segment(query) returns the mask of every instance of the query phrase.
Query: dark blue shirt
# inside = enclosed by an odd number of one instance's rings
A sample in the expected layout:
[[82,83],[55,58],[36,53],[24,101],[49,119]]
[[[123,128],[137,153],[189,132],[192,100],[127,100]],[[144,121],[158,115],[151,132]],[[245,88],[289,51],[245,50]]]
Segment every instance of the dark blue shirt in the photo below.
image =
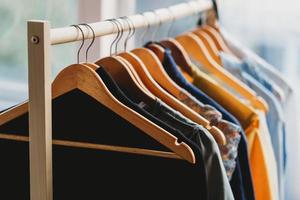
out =
[[[253,200],[255,199],[252,179],[248,157],[247,143],[244,131],[241,131],[241,139],[238,150],[238,159],[236,160],[237,164],[236,169],[234,173],[230,182],[232,190],[234,194],[235,199],[244,200]],[[163,64],[165,70],[172,79],[181,87],[187,91],[192,95],[198,100],[203,103],[215,107],[218,111],[222,113],[224,119],[237,125],[241,127],[241,126],[238,120],[214,100],[207,95],[198,88],[192,84],[187,81],[181,72],[172,56],[170,49],[166,48],[165,53],[164,59],[162,64]]]

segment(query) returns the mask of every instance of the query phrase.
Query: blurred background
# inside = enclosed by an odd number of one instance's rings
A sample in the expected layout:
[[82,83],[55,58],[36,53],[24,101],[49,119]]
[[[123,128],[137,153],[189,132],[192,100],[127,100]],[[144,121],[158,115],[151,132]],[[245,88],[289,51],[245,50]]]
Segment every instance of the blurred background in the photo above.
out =
[[[21,102],[27,99],[27,57],[26,34],[26,21],[30,19],[42,19],[51,20],[51,26],[54,27],[66,26],[83,22],[90,22],[137,13],[167,6],[187,1],[179,0],[92,0],[87,1],[81,0],[4,0],[0,0],[0,110]],[[277,68],[286,78],[294,88],[295,93],[297,97],[297,101],[300,102],[300,30],[299,22],[300,18],[300,0],[250,0],[219,0],[218,3],[220,14],[220,19],[222,26],[238,40],[245,45],[250,48]],[[76,63],[76,53],[79,43],[71,43],[73,44],[61,45],[52,47],[52,56],[53,77],[58,73],[60,69],[72,63]],[[109,45],[112,40],[111,36],[107,36],[97,40],[91,51],[91,61],[108,54]],[[192,16],[178,21],[176,21],[172,29],[171,35],[175,35],[195,26],[198,16]],[[169,24],[164,24],[160,29],[156,38],[165,37]],[[141,45],[141,39],[137,36],[141,34],[140,30],[136,35],[135,39],[131,41],[131,47]],[[299,113],[299,107],[294,109]]]

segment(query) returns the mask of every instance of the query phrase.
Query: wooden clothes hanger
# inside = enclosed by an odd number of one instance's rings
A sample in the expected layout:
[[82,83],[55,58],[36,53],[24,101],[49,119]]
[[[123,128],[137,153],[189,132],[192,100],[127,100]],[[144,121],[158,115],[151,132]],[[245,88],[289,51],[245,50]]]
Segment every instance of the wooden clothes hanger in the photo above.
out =
[[201,32],[205,32],[212,40],[215,44],[218,50],[229,54],[232,55],[234,55],[231,51],[227,46],[219,32],[214,28],[208,25],[204,25],[206,26],[200,26],[202,27],[195,29],[197,30],[193,31],[198,33]]
[[176,39],[185,49],[189,54],[192,57],[198,62],[202,64],[208,70],[221,80],[223,81],[237,92],[243,97],[251,102],[251,105],[258,109],[263,110],[267,113],[268,107],[265,101],[260,97],[256,96],[256,93],[243,83],[236,78],[230,73],[215,62],[213,58],[209,54],[203,43],[194,33],[188,33],[183,35],[177,36]]
[[106,72],[110,74],[111,76],[116,82],[121,89],[127,93],[127,94],[132,95],[137,97],[146,103],[152,105],[154,104],[156,97],[151,93],[146,90],[141,85],[141,84],[133,74],[131,70],[129,69],[128,64],[129,63],[126,64],[122,61],[116,57],[105,57],[96,62],[95,64],[104,68]]
[[190,67],[192,63],[187,53],[184,49],[175,39],[170,37],[170,35],[173,25],[175,21],[175,17],[173,11],[170,9],[168,9],[169,12],[172,17],[171,25],[169,27],[167,33],[167,38],[159,42],[162,46],[170,49],[173,57],[176,63],[182,68],[183,72],[182,72],[184,76],[188,79],[191,79],[192,72],[192,68]]
[[[218,144],[224,145],[226,144],[226,140],[225,135],[222,133],[223,132],[216,127],[214,125],[213,127],[209,126],[205,126],[209,129],[207,130],[216,129],[218,130],[212,130],[213,133],[211,134],[214,134],[215,140],[216,140]],[[133,68],[132,71],[137,74],[136,75],[137,79],[139,79],[139,83],[140,81],[142,87],[145,87],[147,91],[151,93],[151,92],[151,90],[148,90],[144,83],[142,81],[139,77],[137,71],[136,73],[135,68]],[[124,56],[128,58],[129,61],[128,62],[126,59],[122,57],[122,59],[126,60],[127,61],[125,62],[131,63],[129,62],[132,61],[134,62],[132,63],[139,64],[136,62],[141,62],[140,60],[136,61],[136,60],[134,61],[135,58],[132,59],[132,58],[133,57],[129,56],[133,54],[126,55]],[[158,90],[164,90],[157,84],[153,87],[159,86]],[[170,94],[168,96],[164,96],[164,99],[172,97]],[[129,65],[132,67],[134,67],[131,64]],[[151,74],[147,73],[146,76]],[[165,93],[166,93],[166,91],[162,91]],[[155,93],[152,93],[153,94],[156,96]],[[167,99],[167,102],[164,103],[166,103],[169,102]],[[126,51],[125,53],[122,55],[126,54]],[[175,98],[173,96],[173,98],[171,100]],[[162,98],[159,99],[163,100]],[[133,53],[134,57],[135,55]],[[152,81],[154,81],[153,78]],[[162,92],[158,93],[161,94],[161,93]],[[209,123],[208,120],[207,122]],[[131,57],[131,59],[130,58]]]
[[[174,136],[124,105],[117,100],[109,91],[101,79],[95,71],[89,67],[82,64],[74,64],[62,70],[55,79],[52,85],[52,98],[54,99],[71,91],[77,89],[92,97],[99,102],[138,128],[151,137],[170,149],[179,156],[174,155],[174,153],[148,150],[139,153],[137,148],[116,147],[109,145],[99,145],[87,144],[90,148],[101,149],[114,151],[135,153],[142,154],[146,153],[159,156],[174,158],[178,158],[178,156],[191,163],[195,163],[195,156],[191,148],[185,142],[178,143],[178,139]],[[22,104],[8,110],[0,115],[0,126],[28,112],[28,101]],[[85,145],[85,143],[70,143],[62,141],[55,142],[64,146],[71,145]]]
[[[181,93],[181,88],[171,80],[164,70],[159,59],[151,50],[144,48],[138,48],[131,51],[138,56],[143,63],[145,67],[157,83],[161,86],[177,99]],[[169,103],[173,103],[172,105],[168,104],[170,106],[184,115],[193,121],[205,127],[216,139],[220,144],[226,144],[226,140],[224,135],[219,129],[214,126],[210,126],[208,121],[190,108],[185,105],[178,100],[175,102],[170,100]]]
[[[106,72],[110,74],[112,78],[116,81],[117,85],[129,96],[138,97],[142,101],[150,105],[154,105],[155,103],[156,97],[146,89],[142,82],[138,76],[129,62],[122,58],[117,56],[112,56],[112,51],[110,51],[111,56],[106,57],[98,60],[95,64],[104,68]],[[117,51],[118,44],[121,39],[123,35],[123,28],[122,23],[115,19],[109,21],[114,25],[116,25],[118,32],[117,36],[111,44],[110,49],[112,50],[113,45],[115,42],[115,55]]]
[[[119,81],[118,83],[118,79],[119,79],[123,80],[125,75],[129,81],[134,79],[139,80],[134,84],[138,87],[135,87],[137,91],[139,87],[141,89],[146,87],[140,79],[135,71],[133,66],[128,62],[126,60],[122,60],[123,58],[116,56],[118,57],[111,58],[113,57],[108,57],[100,60],[96,62],[97,65],[105,67],[109,71],[110,69],[112,77],[117,79],[116,81],[120,87],[124,87],[121,89],[125,89],[132,94],[129,95],[139,97],[143,94],[138,94],[132,93],[133,87],[132,89],[133,84],[126,86],[129,88],[124,88],[126,84],[125,82]],[[222,144],[226,142],[225,136],[221,137],[218,135],[223,134],[220,130],[215,127],[210,127],[209,122],[200,116],[198,116],[198,121],[202,120],[200,124],[206,127],[210,130],[212,129],[213,134],[216,135],[218,141],[222,140]],[[118,73],[118,69],[122,70],[124,69],[128,70],[128,72],[132,71],[134,75],[135,76],[129,76],[127,75],[131,73],[122,74]],[[178,86],[171,81],[171,85],[173,83],[173,85],[177,91],[180,90],[179,86]],[[155,96],[153,96],[152,103],[151,100],[146,101],[149,105],[150,103],[153,105],[154,99],[155,101]],[[145,89],[150,95],[149,89]],[[164,72],[164,68],[161,68],[161,71]],[[163,49],[159,46],[156,47],[161,48],[162,51]],[[121,25],[121,30],[123,30],[122,26]],[[166,73],[165,72],[166,77],[168,77]],[[139,83],[141,87],[138,86]],[[119,59],[119,61],[116,60]],[[111,66],[114,65],[116,66]],[[190,112],[192,111],[191,109]]]
[[152,95],[154,98],[155,99],[157,98],[156,95],[155,95],[150,91],[148,89],[144,84],[143,82],[136,71],[135,70],[131,63],[127,60],[121,56],[115,56],[126,65],[133,75],[133,76],[144,91]]
[[[202,88],[210,88],[214,87],[214,90],[218,90],[220,92],[213,92],[210,90],[206,90],[207,93],[211,92],[210,96],[216,99],[223,99],[221,105],[235,115],[245,129],[251,125],[253,120],[254,122],[257,117],[255,111],[246,105],[233,95],[222,88],[219,88],[218,84],[214,84],[216,82],[209,78],[203,77],[204,82],[201,83],[205,86]],[[188,54],[182,46],[176,40],[172,39],[177,42],[171,42],[164,40],[159,42],[172,50],[172,54],[174,58],[181,57],[181,59],[174,60],[179,66],[184,64],[193,65],[188,55]],[[217,61],[221,62],[219,56],[219,52],[214,42],[207,33],[202,31],[200,32],[194,32],[203,42],[210,54],[210,55],[214,55]],[[231,106],[232,104],[236,105],[235,107]],[[228,98],[228,95],[232,97]],[[184,59],[185,61],[180,60]]]
[[[161,99],[166,103],[173,108],[177,110],[183,110],[190,109],[183,104],[171,95],[169,94],[156,83],[152,78],[144,64],[135,54],[130,52],[126,52],[126,43],[134,33],[135,31],[133,24],[132,23],[132,28],[131,26],[130,19],[129,19],[125,17],[126,18],[124,18],[128,25],[129,31],[127,38],[125,39],[124,48],[124,52],[120,54],[121,56],[120,57],[124,58],[131,64],[127,66],[133,71],[131,72],[135,72],[136,78],[140,80],[139,76],[140,74],[142,78],[146,80],[146,84],[148,84],[148,88],[147,90],[153,92],[157,97]],[[207,128],[209,131],[210,129],[212,133],[215,137],[217,142],[221,144],[226,144],[226,139],[224,135],[218,128],[209,126],[209,122],[203,118],[203,119],[199,118],[201,119],[197,121],[204,120],[200,124]],[[173,82],[170,83],[173,85],[169,85],[175,90],[180,90],[179,86],[175,85],[177,84],[172,84]],[[147,88],[142,82],[141,86]],[[144,49],[147,53],[147,51],[152,52],[147,49]],[[161,68],[162,72],[164,72],[164,68]],[[123,25],[119,24],[121,26],[121,30],[123,30],[122,26]],[[137,52],[142,51],[144,50],[142,49],[143,50],[137,50]],[[151,54],[150,55],[150,56],[154,56],[155,59],[155,55]],[[131,36],[131,30],[133,30],[132,34]],[[166,73],[165,72],[166,77],[168,77]],[[192,110],[188,110],[189,113]],[[191,113],[194,115],[197,113]],[[156,47],[160,48],[160,46]],[[148,28],[150,28],[149,25]],[[162,47],[161,50],[163,50]],[[136,71],[137,69],[138,73]],[[196,118],[195,115],[194,118]],[[178,109],[175,108],[180,108]]]
[[251,123],[257,119],[257,114],[255,110],[250,106],[241,100],[233,94],[220,85],[218,82],[213,79],[208,75],[201,71],[198,72],[199,78],[197,81],[197,87],[198,87],[205,93],[209,96],[214,99],[223,107],[235,116],[241,124],[244,129],[248,128],[253,123]]
[[175,61],[182,70],[182,72],[186,79],[187,79],[190,81],[192,81],[192,70],[190,66],[192,65],[192,62],[189,57],[187,53],[184,49],[175,39],[171,38],[168,38],[161,41],[159,43],[165,47],[170,49],[173,57]]
[[[251,124],[252,119],[254,119],[255,113],[253,110],[246,105],[239,101],[235,96],[231,95],[232,97],[230,101],[224,106],[225,107],[233,113],[240,121],[244,126],[242,127],[246,127],[250,124]],[[173,44],[166,41],[161,41],[162,44],[172,50],[172,54],[175,59],[175,56],[180,55],[180,54],[176,52],[180,51],[181,51],[183,47],[180,44],[175,48],[172,48]],[[180,64],[186,63],[190,65],[192,65],[191,61],[189,57],[187,57],[185,62],[183,62]],[[235,106],[233,109],[232,107],[228,108],[227,104],[228,105],[232,103],[229,102],[231,101],[233,101]],[[218,98],[220,97],[216,97],[221,95],[222,94],[218,92],[217,91],[218,95],[213,97]],[[212,86],[214,82],[210,82],[208,79],[208,84],[209,82]],[[184,49],[183,49],[182,53],[184,54],[186,53]],[[223,95],[221,98],[225,98]],[[175,51],[176,53],[177,54],[173,54]]]
[[[147,70],[147,69],[143,62],[134,54],[130,52],[125,53],[125,52],[122,53],[118,55],[122,57],[129,61],[134,67],[136,71],[142,79],[147,88],[156,96],[164,102],[171,107],[176,109],[176,108],[184,106],[180,101],[171,95],[162,88],[161,87],[152,77]],[[226,139],[224,135],[225,134],[218,134],[220,133],[216,131],[212,133],[214,137],[218,144],[226,145]],[[214,127],[210,128],[214,130]]]
[[[226,52],[233,56],[239,60],[242,59],[237,54],[232,51],[232,50],[228,45],[226,41],[221,33],[220,28],[219,26],[210,26],[206,25],[203,29],[207,29],[207,32],[210,32],[210,37],[215,39],[211,40],[215,43],[217,43],[224,49],[225,47],[225,52]],[[278,92],[281,99],[284,99],[284,95],[282,91],[279,88]],[[193,33],[198,33],[199,29],[195,29],[197,30]],[[200,30],[200,32],[205,32]]]
[[215,43],[212,39],[206,32],[202,31],[194,31],[193,33],[198,37],[199,37],[205,46],[207,50],[211,56],[215,61],[216,62],[220,65],[222,65],[222,63],[219,55],[219,51]]
[[[182,72],[184,76],[188,79],[192,79],[191,75],[192,73],[190,66],[191,66],[191,62],[187,54],[181,46],[176,40],[169,38],[171,39],[166,39],[160,42],[162,45],[170,49],[172,53],[173,56],[176,56],[176,59],[180,64],[185,66],[186,67],[182,67]],[[220,130],[217,132],[213,132],[211,133],[217,142],[218,144],[225,145],[226,143],[226,138],[224,134],[220,129],[216,127],[216,128]],[[158,53],[160,60],[162,60],[164,55],[163,56],[163,51],[162,47],[156,44],[152,44],[148,46],[151,49],[155,52]],[[175,83],[174,83],[174,84],[178,85]],[[203,118],[206,120],[204,117]]]
[[[61,71],[52,84],[52,99],[56,98],[73,90],[77,89],[92,97],[99,102],[141,130],[146,134],[153,138],[176,153],[148,150],[142,149],[139,152],[137,148],[117,147],[108,145],[92,146],[95,148],[105,148],[102,150],[112,150],[136,153],[173,158],[182,158],[191,163],[196,163],[195,156],[192,149],[184,142],[178,143],[178,139],[174,136],[129,108],[120,102],[111,94],[106,86],[95,71],[97,66],[93,64],[74,64]],[[28,112],[28,102],[26,102],[9,110],[0,114],[0,126],[25,113]],[[100,63],[105,65],[111,63],[120,68],[117,69],[121,70],[122,75],[128,73],[126,77],[120,77],[116,80],[120,82],[125,82],[133,87],[135,87],[134,79],[128,80],[130,73],[126,69],[120,67],[117,59],[109,58],[111,59],[104,59],[100,60]],[[84,42],[84,35],[79,26],[74,26],[81,31],[83,37],[83,41],[78,51],[77,57],[79,63],[79,54]],[[117,71],[113,69],[109,71],[112,74],[117,74]],[[145,94],[143,98],[152,98],[146,95]],[[90,45],[86,52],[86,61],[87,59],[87,55]],[[88,148],[92,148],[90,144],[86,144]],[[93,43],[95,36],[93,29],[89,26],[94,34]],[[137,92],[144,93],[141,91],[135,91]]]

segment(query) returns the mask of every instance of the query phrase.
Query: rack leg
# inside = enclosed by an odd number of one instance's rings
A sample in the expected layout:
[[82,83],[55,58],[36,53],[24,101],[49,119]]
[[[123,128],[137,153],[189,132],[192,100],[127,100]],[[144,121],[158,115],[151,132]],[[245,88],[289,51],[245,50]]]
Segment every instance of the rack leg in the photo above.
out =
[[30,143],[29,147],[30,157],[30,196],[31,200],[53,200],[52,185],[52,120],[51,109],[52,111],[51,102],[51,77],[50,54],[50,24],[46,21],[28,21],[27,27],[28,33],[28,53],[29,75],[29,129]]

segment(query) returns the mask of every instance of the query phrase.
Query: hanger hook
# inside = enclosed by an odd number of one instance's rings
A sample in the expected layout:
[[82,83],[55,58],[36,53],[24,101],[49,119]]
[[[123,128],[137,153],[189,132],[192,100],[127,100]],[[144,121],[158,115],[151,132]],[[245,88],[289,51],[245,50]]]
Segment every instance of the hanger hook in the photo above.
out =
[[175,20],[175,16],[171,8],[169,6],[168,10],[172,19],[171,18],[171,22],[167,32],[167,37],[171,37],[170,36]]
[[202,18],[202,13],[201,12],[197,12],[194,7],[193,4],[193,2],[187,2],[187,5],[192,9],[193,15],[193,16],[198,17],[198,21],[197,24],[200,25],[202,24],[202,20],[201,16]]
[[95,34],[94,30],[89,24],[83,23],[84,24],[80,24],[78,25],[83,25],[87,27],[92,31],[93,37],[91,42],[87,48],[86,51],[86,64],[88,60],[88,52],[93,44],[95,40]]
[[83,31],[79,25],[70,25],[76,28],[77,29],[79,29],[82,35],[82,42],[77,52],[77,64],[79,64],[79,60],[80,52],[84,44],[85,40],[85,36]]
[[146,24],[146,28],[142,34],[141,35],[140,39],[142,43],[142,45],[144,45],[144,41],[145,37],[148,32],[150,28],[150,23],[146,15],[146,13],[142,14],[140,14],[144,19]]
[[[117,31],[117,35],[113,41],[112,42],[110,46],[110,56],[112,56],[112,52],[113,46],[117,39],[118,39],[119,35],[120,34],[119,29],[117,25],[113,19],[107,19],[106,21],[110,22],[113,26],[115,28],[116,26],[118,30]],[[114,34],[114,29],[113,32]]]
[[136,29],[132,20],[128,17],[127,18],[127,19],[130,23],[132,25],[132,29],[133,29],[132,33],[128,39],[128,40],[132,38],[136,32]]
[[127,46],[127,43],[129,40],[130,39],[133,37],[136,31],[136,29],[132,20],[128,17],[126,17],[126,18],[131,26],[131,31],[132,29],[131,35],[127,38],[126,43]]
[[162,22],[161,18],[157,12],[158,11],[153,11],[155,12],[151,12],[155,15],[156,18],[157,16],[158,22],[157,28],[153,31],[152,36],[152,41],[156,40],[155,39],[155,37],[162,24]]
[[118,45],[120,41],[121,40],[124,33],[124,27],[122,21],[123,20],[118,19],[114,19],[114,20],[117,24],[118,28],[119,26],[118,30],[120,31],[120,35],[116,42],[115,47],[115,54],[117,54],[118,50]]
[[128,27],[128,34],[126,38],[125,37],[124,46],[124,51],[128,50],[127,49],[127,45],[128,41],[133,35],[135,31],[135,30],[132,29],[135,28],[131,26],[132,21],[129,22],[129,18],[126,16],[119,18],[122,19],[127,23]]

